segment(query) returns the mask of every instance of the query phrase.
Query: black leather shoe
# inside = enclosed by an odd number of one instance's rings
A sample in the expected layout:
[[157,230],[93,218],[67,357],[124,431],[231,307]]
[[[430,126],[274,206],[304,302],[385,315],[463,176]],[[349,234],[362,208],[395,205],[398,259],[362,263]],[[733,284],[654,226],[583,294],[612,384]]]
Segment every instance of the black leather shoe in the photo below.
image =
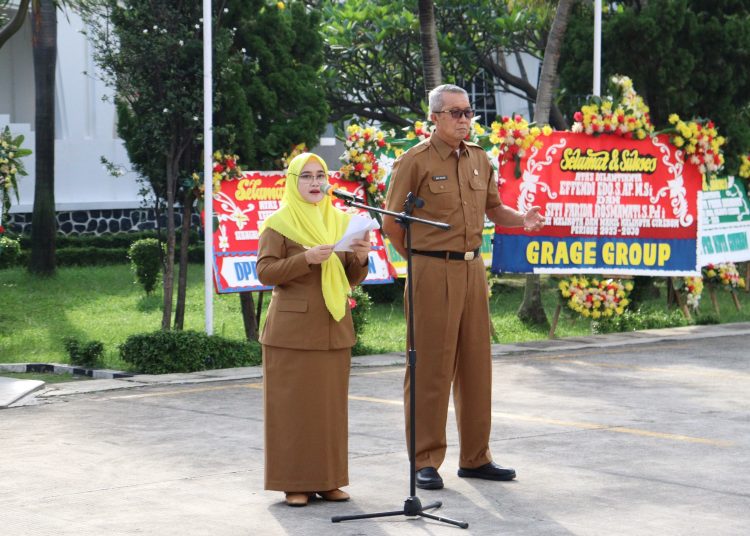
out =
[[425,467],[416,471],[416,487],[423,489],[434,490],[443,488],[443,481],[436,469],[432,467]]
[[490,462],[480,467],[471,469],[467,468],[460,468],[458,471],[458,476],[464,478],[477,478],[489,480],[504,481],[509,481],[516,478],[516,473],[514,469],[503,467],[493,462]]

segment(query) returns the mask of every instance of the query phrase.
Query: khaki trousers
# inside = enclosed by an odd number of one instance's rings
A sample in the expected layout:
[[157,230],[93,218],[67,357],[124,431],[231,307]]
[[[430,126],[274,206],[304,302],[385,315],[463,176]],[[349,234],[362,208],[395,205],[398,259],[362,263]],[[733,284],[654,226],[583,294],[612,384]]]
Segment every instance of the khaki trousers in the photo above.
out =
[[[470,261],[457,261],[414,255],[413,262],[413,283],[415,316],[416,382],[416,470],[426,467],[439,468],[444,460],[447,446],[446,425],[451,383],[460,442],[459,467],[474,468],[490,462],[489,440],[491,425],[491,403],[492,375],[490,342],[488,294],[484,263],[480,257]],[[404,386],[407,446],[409,448],[409,399],[410,379],[407,365]]]

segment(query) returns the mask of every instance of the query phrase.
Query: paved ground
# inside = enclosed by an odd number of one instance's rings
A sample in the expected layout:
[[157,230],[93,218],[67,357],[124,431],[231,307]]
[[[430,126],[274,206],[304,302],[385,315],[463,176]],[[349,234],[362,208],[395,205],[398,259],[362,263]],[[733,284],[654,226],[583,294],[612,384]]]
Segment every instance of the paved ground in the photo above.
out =
[[747,535],[750,521],[750,363],[748,355],[750,324],[744,323],[494,347],[494,411],[492,449],[498,462],[517,468],[518,480],[504,484],[457,478],[455,421],[449,418],[449,455],[441,471],[447,487],[439,491],[418,491],[422,501],[441,500],[444,506],[434,513],[470,522],[468,531],[433,521],[403,517],[331,523],[331,516],[400,509],[409,492],[408,465],[403,439],[402,368],[399,356],[357,357],[350,388],[350,503],[317,502],[299,510],[284,506],[281,493],[263,491],[262,392],[258,369],[241,369],[201,374],[90,381],[51,386],[20,401],[25,405],[0,411],[0,535],[34,535],[365,535],[369,536],[474,534],[479,535]]

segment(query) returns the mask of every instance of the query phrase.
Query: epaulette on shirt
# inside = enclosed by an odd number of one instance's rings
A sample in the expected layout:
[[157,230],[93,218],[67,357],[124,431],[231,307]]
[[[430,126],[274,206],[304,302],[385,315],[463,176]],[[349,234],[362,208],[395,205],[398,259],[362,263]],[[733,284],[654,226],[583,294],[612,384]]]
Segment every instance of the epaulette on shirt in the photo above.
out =
[[430,144],[429,143],[429,138],[421,141],[417,144],[405,151],[399,156],[397,160],[399,160],[408,154],[412,157],[417,154],[422,152],[428,149]]

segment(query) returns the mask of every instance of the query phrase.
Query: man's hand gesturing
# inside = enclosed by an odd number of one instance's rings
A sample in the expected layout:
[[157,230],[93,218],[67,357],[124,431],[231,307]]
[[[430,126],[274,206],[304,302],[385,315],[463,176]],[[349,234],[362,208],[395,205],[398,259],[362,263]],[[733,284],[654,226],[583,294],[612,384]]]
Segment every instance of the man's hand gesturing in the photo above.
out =
[[539,230],[545,225],[545,217],[540,214],[540,207],[534,206],[525,213],[523,218],[524,230],[528,232],[531,232]]

